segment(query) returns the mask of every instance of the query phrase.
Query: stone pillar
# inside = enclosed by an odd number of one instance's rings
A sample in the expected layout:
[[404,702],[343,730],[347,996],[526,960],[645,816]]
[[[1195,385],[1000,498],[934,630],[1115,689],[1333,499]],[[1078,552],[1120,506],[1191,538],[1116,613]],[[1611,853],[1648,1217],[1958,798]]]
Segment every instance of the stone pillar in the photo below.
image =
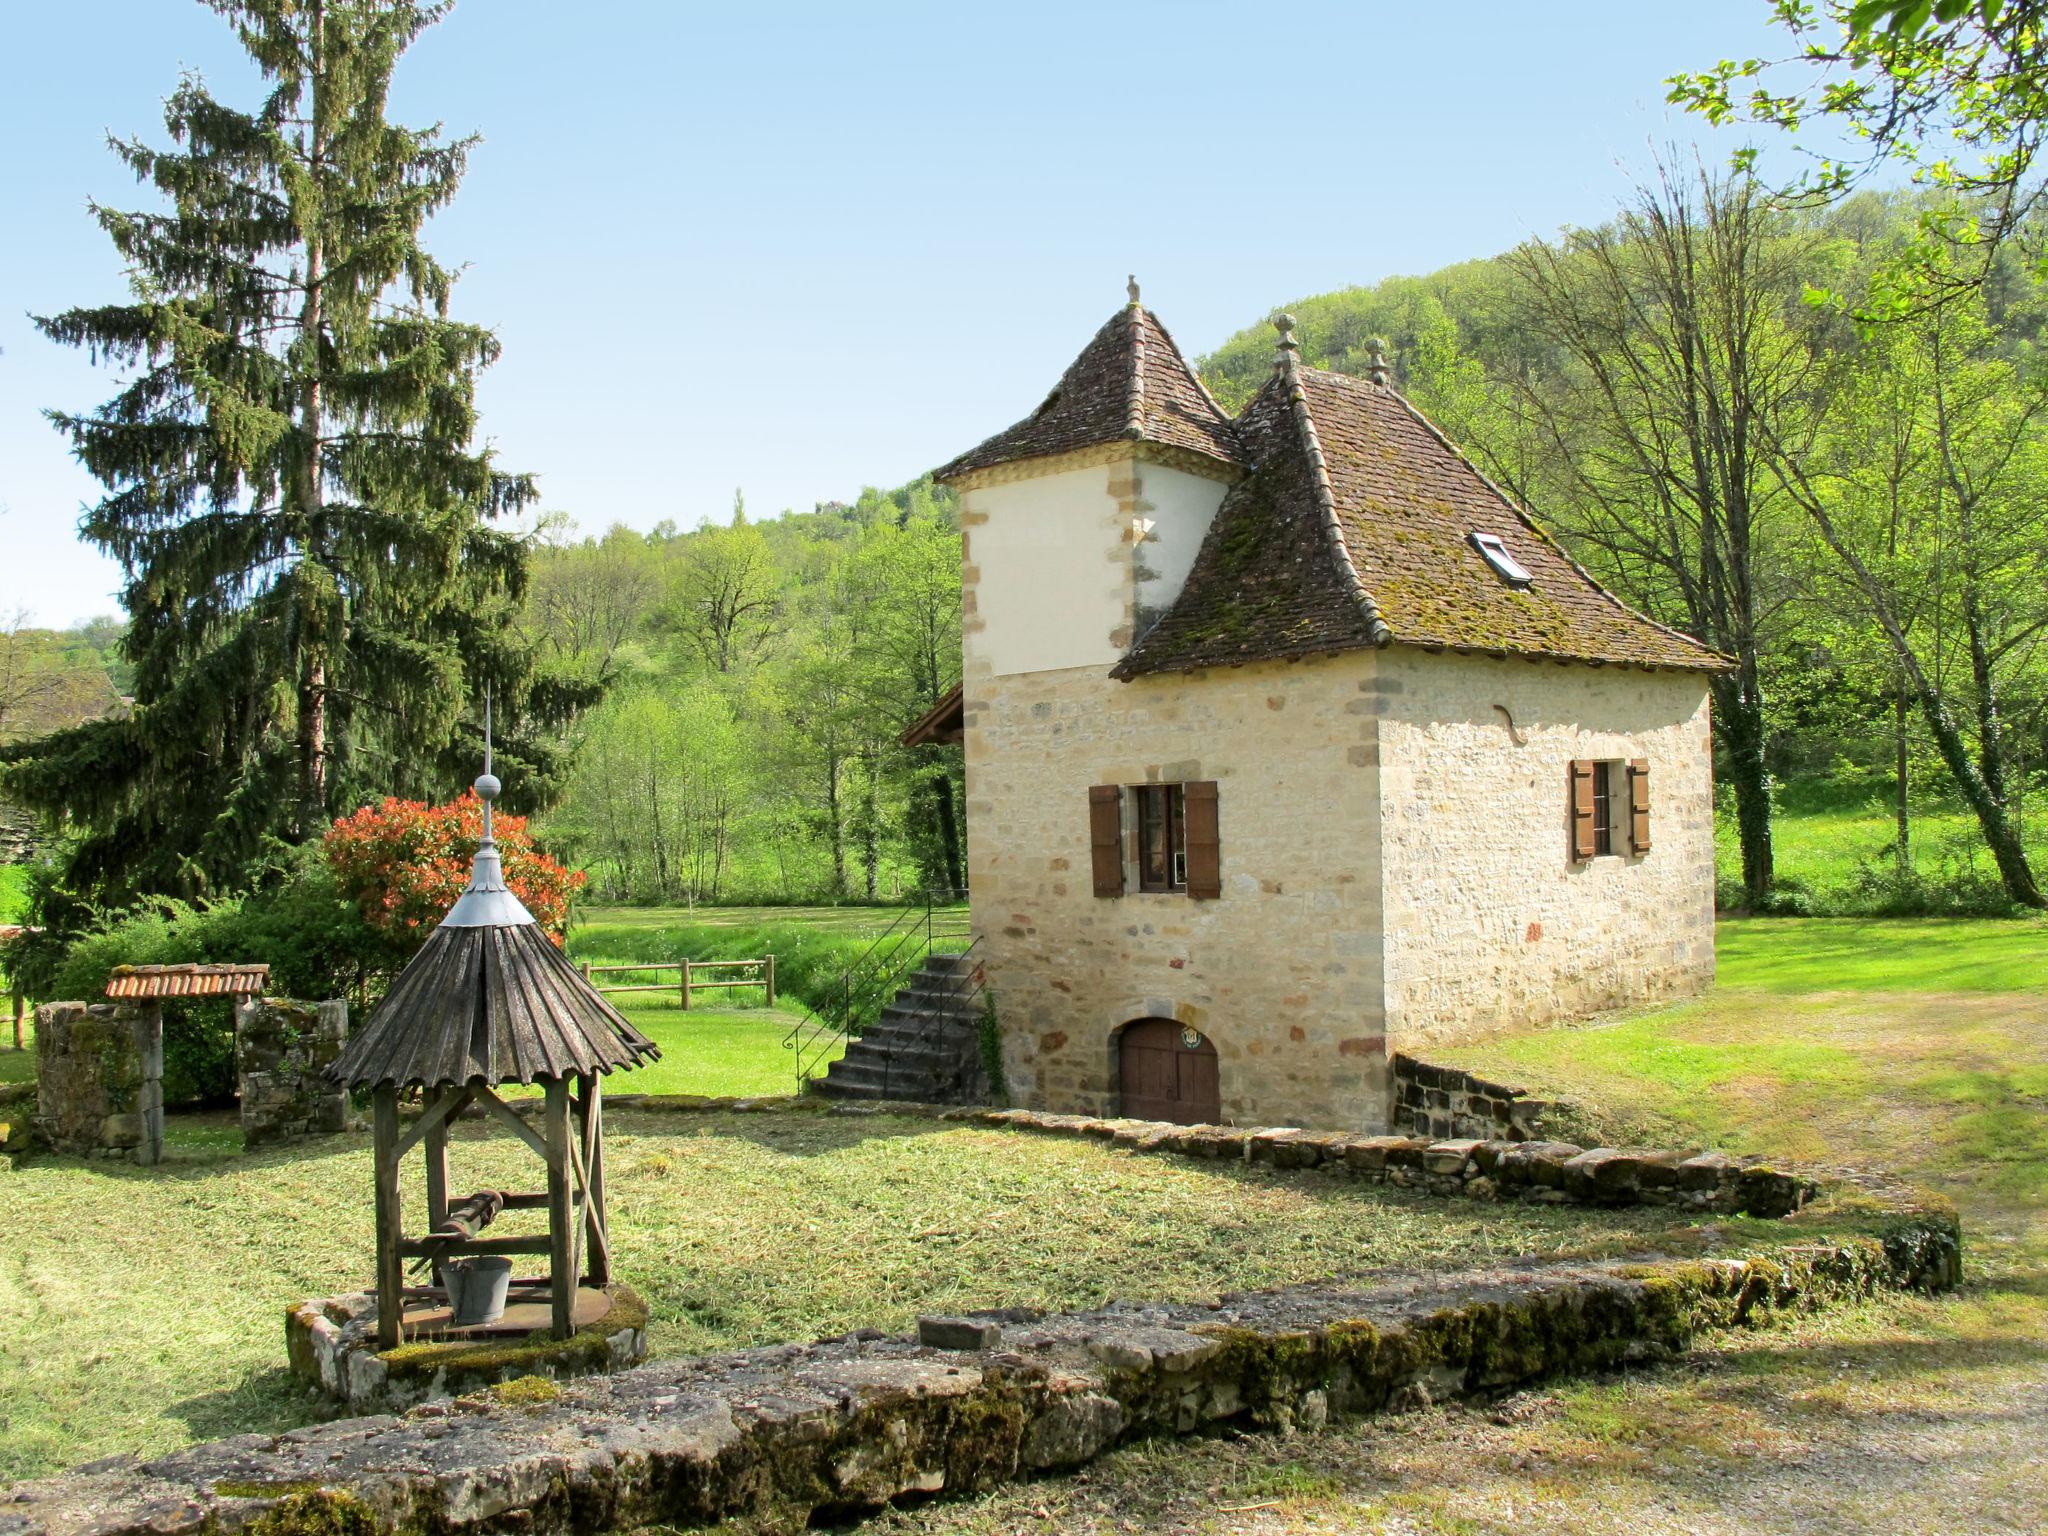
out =
[[82,1156],[117,1157],[152,1166],[162,1158],[164,1123],[162,1090],[163,1034],[160,1008],[155,1002],[100,1004],[68,1002],[40,1005],[35,1012],[38,1059],[36,1134],[50,1150]]
[[246,998],[237,1005],[235,1017],[240,1118],[247,1148],[348,1128],[348,1094],[328,1080],[324,1070],[336,1059],[347,1037],[348,1017],[345,999],[316,1004],[271,998]]

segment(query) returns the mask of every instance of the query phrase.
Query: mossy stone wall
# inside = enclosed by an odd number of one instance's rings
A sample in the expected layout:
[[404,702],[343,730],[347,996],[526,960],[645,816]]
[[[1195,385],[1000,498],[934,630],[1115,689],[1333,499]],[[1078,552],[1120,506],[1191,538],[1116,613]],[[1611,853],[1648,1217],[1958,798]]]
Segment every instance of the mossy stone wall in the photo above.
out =
[[348,1093],[326,1078],[326,1069],[338,1057],[348,1034],[348,1012],[345,1000],[312,1003],[265,997],[244,999],[236,1008],[235,1029],[240,1118],[247,1148],[346,1130],[349,1120]]
[[163,1029],[160,1009],[156,1004],[59,1002],[39,1006],[36,1011],[38,1062],[37,1108],[34,1123],[37,1142],[51,1151],[86,1157],[120,1158],[149,1166],[161,1161],[163,1146]]

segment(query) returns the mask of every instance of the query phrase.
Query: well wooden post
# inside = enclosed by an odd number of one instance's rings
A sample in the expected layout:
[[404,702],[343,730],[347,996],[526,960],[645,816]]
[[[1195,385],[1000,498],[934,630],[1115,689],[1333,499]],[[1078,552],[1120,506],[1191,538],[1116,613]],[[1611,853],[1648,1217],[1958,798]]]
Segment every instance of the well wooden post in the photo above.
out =
[[610,1282],[611,1270],[604,1170],[601,1081],[597,1074],[587,1074],[582,1077],[580,1113],[586,1183],[584,1191],[585,1271],[589,1284],[602,1287]]
[[[423,1137],[426,1174],[427,1230],[432,1233],[440,1228],[448,1215],[448,1143],[449,1115],[438,1120]],[[432,1114],[444,1099],[459,1095],[463,1090],[451,1084],[438,1089],[423,1103],[423,1112]],[[437,1263],[432,1267],[435,1284],[446,1286],[445,1266]]]
[[552,1332],[556,1338],[566,1338],[573,1332],[577,1277],[575,1269],[568,1086],[566,1080],[558,1078],[545,1082],[546,1163],[552,1317]]
[[402,1234],[399,1180],[399,1123],[396,1085],[386,1083],[373,1089],[373,1161],[375,1185],[376,1283],[378,1310],[378,1339],[380,1350],[396,1347],[401,1341],[403,1286],[400,1249]]
[[18,1052],[25,1049],[24,1034],[24,1023],[26,1003],[25,993],[20,984],[16,983],[12,992],[13,1008],[13,1048]]

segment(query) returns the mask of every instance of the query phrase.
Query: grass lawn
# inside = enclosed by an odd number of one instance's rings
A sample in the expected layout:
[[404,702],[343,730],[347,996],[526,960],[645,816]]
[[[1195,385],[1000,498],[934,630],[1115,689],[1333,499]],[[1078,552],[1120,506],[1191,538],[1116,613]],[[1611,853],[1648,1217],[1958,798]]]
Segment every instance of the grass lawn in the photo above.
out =
[[1588,1118],[1618,1132],[1896,1170],[1955,1199],[1964,1217],[1968,1285],[1943,1300],[1885,1298],[1856,1309],[1711,1339],[1683,1365],[1519,1395],[1496,1409],[1436,1411],[1306,1434],[1133,1447],[1074,1477],[1018,1486],[983,1499],[890,1516],[883,1528],[983,1536],[1029,1529],[1120,1536],[1197,1532],[1626,1536],[1653,1533],[2037,1532],[2048,1529],[2048,982],[2048,926],[2038,922],[1724,921],[1720,986],[1706,1001],[1510,1037],[1436,1057],[1579,1100]]
[[[919,1313],[1015,1303],[1071,1308],[1116,1298],[1185,1297],[1396,1264],[1455,1264],[1499,1254],[1637,1250],[1669,1228],[1674,1212],[1603,1213],[1435,1202],[1257,1167],[1131,1156],[1098,1143],[1041,1138],[951,1123],[797,1113],[708,1116],[638,1113],[624,1107],[607,1116],[617,1270],[651,1302],[654,1350],[669,1355],[825,1335],[864,1325],[907,1330]],[[308,1407],[282,1368],[282,1307],[295,1299],[367,1283],[372,1253],[369,1148],[360,1134],[245,1156],[226,1117],[173,1117],[171,1159],[157,1171],[39,1158],[6,1178],[0,1232],[0,1477],[28,1475],[103,1455],[300,1422]],[[456,1186],[532,1188],[538,1169],[516,1143],[466,1123],[456,1135]],[[1736,1242],[1772,1223],[1728,1223]]]
[[[1897,833],[1887,791],[1862,803],[1830,807],[1782,806],[1773,820],[1773,848],[1776,871],[1819,896],[1850,890],[1862,865],[1884,866]],[[1988,881],[1995,882],[1995,872],[1974,816],[1959,803],[1944,802],[1915,808],[1910,831],[1915,869],[1929,878],[1956,867],[1973,867]],[[1741,877],[1740,845],[1732,815],[1720,815],[1716,825],[1716,870],[1720,880],[1739,886]],[[2022,836],[2037,870],[2048,866],[2048,818],[2035,811],[2023,820]]]
[[[613,997],[615,1005],[662,1049],[661,1060],[608,1080],[608,1091],[616,1093],[691,1094],[744,1097],[791,1094],[796,1091],[795,1053],[782,1043],[803,1016],[790,1010],[757,1007],[723,1010],[694,1007],[686,1013],[675,1000],[650,1001],[644,996]],[[835,1059],[841,1048],[835,1046],[822,1060]]]
[[19,865],[0,863],[0,924],[14,923],[22,920],[27,905],[27,869]]

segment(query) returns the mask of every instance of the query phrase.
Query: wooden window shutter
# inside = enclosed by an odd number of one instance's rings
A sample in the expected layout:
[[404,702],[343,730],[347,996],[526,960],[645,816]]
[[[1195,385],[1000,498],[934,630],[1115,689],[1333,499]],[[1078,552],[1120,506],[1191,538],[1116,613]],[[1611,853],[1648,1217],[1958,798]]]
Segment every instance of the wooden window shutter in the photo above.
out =
[[1183,787],[1184,827],[1186,862],[1186,890],[1191,899],[1216,899],[1221,895],[1218,807],[1218,784],[1213,781],[1187,782]]
[[1646,853],[1651,847],[1650,812],[1649,763],[1647,759],[1638,758],[1631,761],[1628,768],[1630,819],[1630,839],[1633,852],[1638,855]]
[[1115,785],[1096,785],[1089,789],[1089,810],[1094,894],[1099,897],[1118,897],[1124,893],[1124,873],[1122,823],[1122,789]]
[[1595,775],[1600,765],[1590,760],[1573,760],[1570,765],[1570,781],[1571,857],[1576,862],[1589,862],[1596,853],[1595,817]]

